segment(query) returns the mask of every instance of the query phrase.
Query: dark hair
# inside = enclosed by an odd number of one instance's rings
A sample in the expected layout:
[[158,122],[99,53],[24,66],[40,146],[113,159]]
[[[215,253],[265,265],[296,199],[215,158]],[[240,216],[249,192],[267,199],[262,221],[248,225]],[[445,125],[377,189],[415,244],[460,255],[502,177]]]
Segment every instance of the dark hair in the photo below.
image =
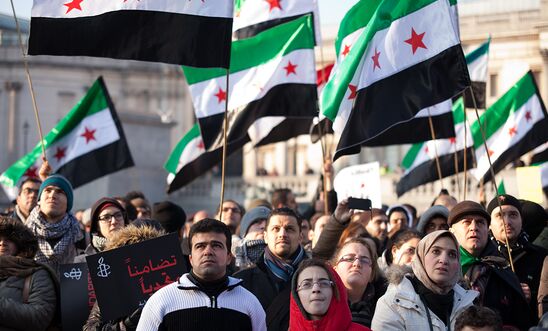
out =
[[31,259],[33,258],[38,250],[38,240],[31,231],[21,222],[11,217],[0,216],[0,237],[4,237],[14,243],[17,248],[16,256]]
[[146,198],[143,192],[139,191],[131,191],[126,194],[125,198],[130,201],[134,199],[139,198],[146,200]]
[[200,233],[206,233],[213,232],[225,235],[226,241],[227,251],[231,253],[231,242],[232,234],[230,230],[227,225],[218,220],[209,218],[206,218],[202,220],[193,224],[189,231],[188,238],[189,248],[192,252],[192,239],[195,234]]
[[22,181],[19,186],[19,194],[21,193],[22,187],[23,187],[25,183],[30,182],[40,184],[43,182],[39,179],[34,177],[28,177]]
[[301,230],[302,224],[302,219],[300,215],[299,215],[293,210],[287,207],[280,207],[282,208],[273,209],[269,215],[266,222],[266,228],[268,227],[270,220],[273,216],[286,216],[293,217],[296,219],[299,229],[300,230]]
[[397,249],[401,248],[403,244],[410,240],[414,238],[422,239],[422,235],[417,231],[413,229],[407,229],[403,229],[399,230],[388,240],[386,248],[385,255],[386,261],[388,265],[391,265],[393,261],[392,250],[393,247],[396,247]]
[[137,219],[137,214],[138,214],[136,209],[126,197],[124,197],[118,196],[120,197],[115,197],[113,198],[119,202],[120,202],[125,209],[128,220],[131,221]]
[[333,293],[337,300],[340,300],[340,293],[339,293],[335,277],[331,271],[332,269],[326,262],[320,259],[314,258],[309,258],[311,259],[306,259],[301,262],[298,267],[294,274],[292,281],[292,292],[296,293],[299,274],[304,270],[310,267],[315,267],[313,266],[319,267],[325,270],[328,275],[329,279],[333,282]]
[[[246,212],[244,207],[236,201],[235,200],[227,199],[228,200],[223,200],[223,204],[226,202],[230,202],[236,204],[238,208],[240,211],[241,216],[243,216],[245,213]],[[222,207],[222,205],[219,205],[216,210],[216,215],[219,215],[219,213]]]
[[272,192],[271,201],[272,207],[275,208],[279,205],[286,206],[288,201],[288,195],[292,193],[292,190],[288,188],[278,188],[280,189],[276,189]]
[[502,331],[502,321],[499,315],[492,310],[486,307],[481,307],[473,305],[461,312],[456,319],[455,326],[455,331],[459,331],[463,330],[466,326],[470,327],[477,328],[492,326],[494,329],[494,331]]

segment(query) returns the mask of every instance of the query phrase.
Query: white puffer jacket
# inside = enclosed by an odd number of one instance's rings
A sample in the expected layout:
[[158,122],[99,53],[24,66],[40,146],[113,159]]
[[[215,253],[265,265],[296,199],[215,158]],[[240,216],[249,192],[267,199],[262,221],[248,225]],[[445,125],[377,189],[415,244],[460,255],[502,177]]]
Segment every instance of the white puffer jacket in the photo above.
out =
[[450,318],[450,328],[447,328],[443,322],[430,310],[430,316],[432,323],[432,329],[430,328],[427,315],[426,308],[419,296],[415,291],[411,281],[403,276],[407,273],[401,269],[398,271],[391,270],[388,274],[390,280],[390,284],[385,295],[381,297],[377,303],[371,329],[375,331],[407,330],[416,331],[430,331],[428,330],[441,331],[454,330],[455,320],[462,310],[473,304],[473,300],[480,294],[476,291],[472,290],[466,290],[457,284],[454,288],[454,302],[452,312]]

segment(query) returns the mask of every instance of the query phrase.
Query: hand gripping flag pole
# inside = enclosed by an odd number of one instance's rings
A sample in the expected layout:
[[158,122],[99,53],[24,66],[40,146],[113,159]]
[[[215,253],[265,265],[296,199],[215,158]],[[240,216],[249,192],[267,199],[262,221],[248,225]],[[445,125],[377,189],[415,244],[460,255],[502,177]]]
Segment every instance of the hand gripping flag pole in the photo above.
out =
[[47,161],[44,142],[42,130],[36,100],[31,77],[28,63],[27,56],[24,50],[21,34],[20,27],[16,14],[13,2],[13,0],[10,1],[18,35],[18,39],[22,55],[24,65],[26,74],[27,81],[31,95],[32,103],[36,121],[41,144],[43,157],[43,161]]
[[[502,221],[503,226],[505,234],[507,233],[505,217],[502,211],[502,206],[500,201],[500,197],[495,177],[495,174],[489,153],[486,153],[487,158],[489,163],[490,170],[492,178],[492,182],[495,189],[496,198],[501,215]],[[480,119],[479,113],[474,95],[472,85],[469,86],[476,115],[482,137],[485,150],[488,150],[486,139],[486,135]],[[509,261],[511,266],[512,272],[516,273],[515,272],[512,255],[511,256],[511,251],[507,235],[505,235],[505,243],[507,248]]]

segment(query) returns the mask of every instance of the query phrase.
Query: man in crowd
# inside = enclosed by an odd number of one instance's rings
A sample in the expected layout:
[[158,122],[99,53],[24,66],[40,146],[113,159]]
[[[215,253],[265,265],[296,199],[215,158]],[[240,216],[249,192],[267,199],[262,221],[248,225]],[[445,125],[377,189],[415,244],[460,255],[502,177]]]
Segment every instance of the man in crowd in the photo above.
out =
[[188,273],[184,274],[179,280],[161,289],[150,298],[144,307],[137,327],[137,331],[164,330],[266,330],[265,319],[265,314],[256,297],[242,287],[240,280],[227,276],[226,269],[231,261],[231,233],[226,225],[217,220],[211,219],[205,219],[192,226],[189,235],[191,255],[190,260],[193,269]]
[[508,240],[513,261],[515,272],[520,282],[524,292],[530,304],[532,322],[536,322],[538,314],[538,308],[537,297],[544,260],[546,256],[546,251],[542,248],[532,244],[528,241],[528,236],[523,230],[523,222],[522,218],[521,205],[518,199],[510,195],[505,194],[492,199],[488,205],[487,210],[491,217],[491,240],[497,248],[500,255],[509,260],[508,249],[506,245],[506,240]]
[[76,242],[83,238],[78,222],[70,212],[73,204],[73,190],[71,184],[65,177],[56,174],[48,177],[43,181],[39,189],[38,196],[39,203],[31,212],[24,224],[36,235],[38,239],[39,249],[35,257],[36,261],[48,264],[58,272],[59,264],[72,263],[77,254]]
[[267,244],[264,254],[257,262],[256,266],[238,272],[233,276],[243,280],[243,286],[256,296],[267,313],[267,325],[269,330],[287,330],[289,325],[289,302],[291,287],[291,279],[300,262],[306,258],[305,250],[300,245],[302,235],[301,228],[301,219],[292,209],[285,207],[272,210],[267,220],[264,238]]
[[379,244],[378,251],[379,257],[382,253],[386,245],[388,232],[387,233],[388,221],[388,217],[382,209],[376,208],[372,208],[371,212],[372,218],[365,226],[367,231],[372,237],[377,239]]
[[12,215],[12,217],[21,221],[21,222],[25,222],[29,215],[32,209],[36,206],[38,198],[38,192],[40,187],[41,181],[36,178],[29,177],[22,182],[19,189],[19,193],[16,198],[16,202],[15,209]]
[[[222,208],[217,210],[216,217],[218,219],[229,227],[230,230],[233,235],[236,234],[236,230],[240,224],[242,218],[245,213],[245,209],[240,204],[233,200],[224,200],[222,206]],[[222,209],[222,215],[220,214]]]
[[130,204],[134,206],[137,212],[137,218],[151,218],[151,209],[150,204],[143,193],[139,191],[131,191],[126,194],[126,198],[130,203]]
[[480,292],[479,304],[497,311],[503,319],[503,324],[513,326],[525,331],[531,326],[527,302],[517,277],[511,270],[507,261],[499,256],[495,246],[489,241],[488,230],[491,218],[485,209],[480,204],[470,201],[462,201],[456,205],[449,214],[448,221],[451,231],[458,240],[460,247],[462,272],[464,276],[465,285]]
[[281,188],[273,191],[271,198],[271,204],[273,208],[279,208],[286,207],[291,209],[294,211],[298,211],[298,207],[295,196],[290,188]]

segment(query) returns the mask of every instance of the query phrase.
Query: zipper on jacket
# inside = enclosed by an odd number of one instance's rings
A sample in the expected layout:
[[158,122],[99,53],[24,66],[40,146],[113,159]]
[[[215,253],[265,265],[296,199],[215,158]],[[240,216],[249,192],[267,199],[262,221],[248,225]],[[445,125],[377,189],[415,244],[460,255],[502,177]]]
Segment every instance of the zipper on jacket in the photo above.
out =
[[213,308],[218,308],[217,303],[217,298],[215,296],[211,296],[210,299],[212,309]]

